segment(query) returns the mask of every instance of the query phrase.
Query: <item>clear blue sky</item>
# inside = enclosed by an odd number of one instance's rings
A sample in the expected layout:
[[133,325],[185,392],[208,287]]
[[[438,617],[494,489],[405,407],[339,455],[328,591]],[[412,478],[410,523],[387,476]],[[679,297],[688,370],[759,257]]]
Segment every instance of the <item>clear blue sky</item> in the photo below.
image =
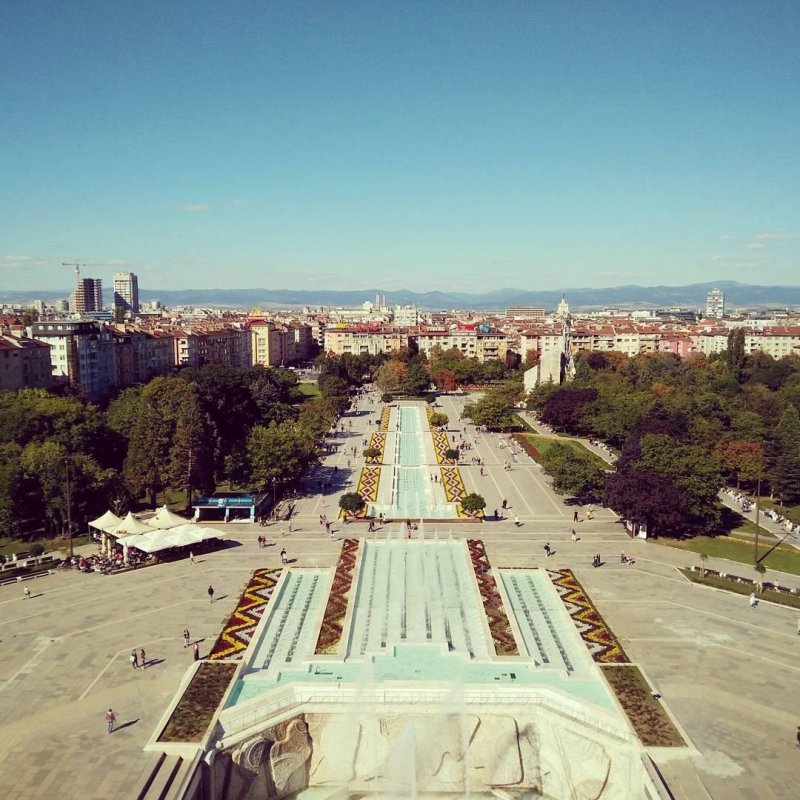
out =
[[285,2],[5,0],[0,27],[0,288],[11,289],[68,288],[73,276],[61,261],[88,260],[88,273],[109,280],[116,268],[137,271],[142,288],[210,287],[444,289],[541,288],[674,284],[723,279],[754,283],[800,283],[800,9],[797,0],[610,2]]

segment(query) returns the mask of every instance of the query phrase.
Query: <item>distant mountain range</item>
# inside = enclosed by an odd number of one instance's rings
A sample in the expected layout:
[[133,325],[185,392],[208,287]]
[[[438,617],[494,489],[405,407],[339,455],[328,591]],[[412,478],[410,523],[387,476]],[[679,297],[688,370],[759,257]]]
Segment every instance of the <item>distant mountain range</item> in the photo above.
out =
[[[152,291],[143,289],[139,294],[142,301],[158,300],[166,306],[189,305],[204,307],[251,308],[258,305],[264,308],[288,308],[308,306],[357,306],[368,300],[374,301],[376,293],[384,294],[388,305],[414,305],[427,310],[470,309],[494,311],[513,306],[531,306],[553,311],[563,295],[572,309],[592,310],[613,307],[661,308],[674,306],[704,308],[707,292],[713,288],[724,289],[726,306],[754,308],[800,306],[800,286],[771,286],[749,285],[731,281],[718,281],[684,286],[661,286],[649,287],[630,285],[599,289],[587,288],[572,288],[561,291],[504,288],[481,294],[474,293],[437,291],[421,293],[406,290],[384,291],[379,289],[354,291],[242,289],[193,289]],[[70,292],[0,291],[0,303],[18,304],[40,299],[47,302],[66,297]]]

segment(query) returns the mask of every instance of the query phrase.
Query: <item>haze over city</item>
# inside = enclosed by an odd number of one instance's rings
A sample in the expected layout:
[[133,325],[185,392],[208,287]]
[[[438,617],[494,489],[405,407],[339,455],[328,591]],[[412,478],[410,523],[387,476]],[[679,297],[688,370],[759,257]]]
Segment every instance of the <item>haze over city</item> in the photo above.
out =
[[149,289],[218,287],[440,289],[489,290],[503,285],[554,290],[565,286],[670,285],[725,279],[764,284],[795,284],[800,259],[797,44],[800,9],[796,3],[673,3],[656,8],[634,3],[309,3],[298,5],[231,3],[13,3],[7,4],[0,41],[0,95],[4,116],[0,162],[4,188],[0,201],[0,287],[7,289],[68,289],[73,275],[60,262],[87,262],[86,275],[132,269]]

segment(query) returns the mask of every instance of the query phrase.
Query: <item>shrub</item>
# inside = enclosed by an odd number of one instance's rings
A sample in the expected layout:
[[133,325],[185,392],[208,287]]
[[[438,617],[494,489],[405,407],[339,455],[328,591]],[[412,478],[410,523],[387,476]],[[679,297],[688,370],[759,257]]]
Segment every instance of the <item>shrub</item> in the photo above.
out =
[[347,514],[357,514],[365,506],[365,502],[361,495],[354,492],[342,494],[339,500],[339,508]]
[[40,556],[45,552],[45,548],[43,544],[36,542],[31,546],[30,550],[31,556]]

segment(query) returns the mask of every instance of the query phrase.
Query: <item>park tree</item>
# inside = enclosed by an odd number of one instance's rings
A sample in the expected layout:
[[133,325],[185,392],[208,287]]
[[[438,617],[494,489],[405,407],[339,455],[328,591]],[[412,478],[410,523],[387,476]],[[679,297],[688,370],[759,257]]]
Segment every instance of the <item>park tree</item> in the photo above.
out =
[[352,516],[358,514],[366,505],[364,500],[361,495],[355,492],[343,494],[339,499],[339,508],[348,516]]
[[23,474],[20,459],[22,449],[17,443],[0,443],[0,535],[12,537],[18,535],[20,523],[20,517],[24,514],[26,505],[23,487]]
[[430,389],[431,378],[427,369],[423,364],[413,359],[407,366],[406,375],[401,385],[401,389],[408,394],[414,396],[422,395]]
[[250,467],[249,474],[249,482],[252,487],[259,489],[271,487],[278,491],[298,482],[317,461],[317,457],[313,440],[291,422],[272,423],[268,426],[255,425],[251,431],[247,443],[247,454]]
[[459,450],[452,448],[448,448],[444,453],[444,458],[454,464],[457,462],[460,455]]
[[725,362],[729,372],[738,384],[742,382],[746,358],[745,343],[745,332],[744,328],[736,328],[729,333],[727,341],[727,348],[725,354]]
[[800,417],[797,410],[793,405],[789,405],[783,413],[777,426],[773,437],[774,445],[774,456],[770,474],[771,488],[784,504],[796,504],[800,499]]
[[718,442],[714,449],[721,465],[728,475],[735,480],[737,489],[740,487],[741,480],[752,481],[757,479],[761,474],[764,464],[764,448],[762,443],[735,439],[727,439]]
[[429,423],[432,428],[443,428],[447,426],[449,421],[447,414],[439,412],[435,412],[430,416]]
[[375,374],[374,382],[383,393],[395,393],[400,392],[403,388],[407,377],[408,369],[408,365],[402,360],[393,358],[386,362],[378,368]]
[[201,408],[193,385],[189,385],[191,390],[182,399],[178,409],[169,462],[168,482],[171,487],[185,492],[187,507],[191,507],[195,488],[205,494],[213,492],[215,484],[214,479],[213,449],[211,443],[211,424]]
[[478,514],[486,508],[486,501],[482,496],[475,493],[471,493],[464,496],[461,501],[461,507],[467,512],[471,514]]
[[506,430],[514,426],[513,407],[506,396],[496,391],[487,391],[485,395],[476,402],[464,404],[463,415],[477,425],[481,425],[493,430]]
[[553,488],[558,494],[573,496],[582,503],[599,502],[603,496],[607,471],[597,460],[596,456],[584,450],[577,450],[565,443],[553,442],[543,455],[541,463],[544,471],[553,478]]
[[548,396],[540,415],[542,421],[554,427],[572,433],[585,433],[588,426],[582,422],[582,418],[587,409],[598,398],[598,390],[593,387],[561,387]]
[[444,367],[431,369],[431,378],[438,391],[443,393],[455,391],[458,387],[458,382],[454,371]]

